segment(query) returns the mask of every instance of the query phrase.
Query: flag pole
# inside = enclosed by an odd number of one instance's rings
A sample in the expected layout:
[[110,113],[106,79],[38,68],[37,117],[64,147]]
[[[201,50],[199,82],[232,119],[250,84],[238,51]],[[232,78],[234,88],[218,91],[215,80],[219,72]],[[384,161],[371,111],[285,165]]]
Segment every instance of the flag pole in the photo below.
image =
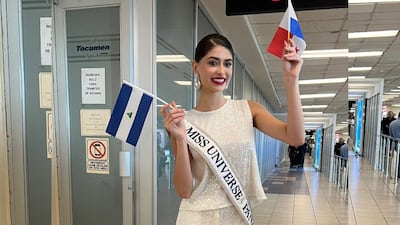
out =
[[170,104],[168,103],[162,99],[147,91],[131,83],[124,80],[123,79],[123,83],[128,84],[126,85],[132,86],[137,89],[138,89],[143,92],[147,94],[148,95],[153,96],[151,97],[155,98],[165,104],[169,104],[168,105]]
[[290,12],[289,8],[291,3],[291,0],[288,0],[288,7],[285,13],[289,13],[289,16],[287,17],[288,19],[288,37],[287,39],[289,43],[290,37],[290,29],[291,31],[290,24],[290,18],[291,20],[290,16]]

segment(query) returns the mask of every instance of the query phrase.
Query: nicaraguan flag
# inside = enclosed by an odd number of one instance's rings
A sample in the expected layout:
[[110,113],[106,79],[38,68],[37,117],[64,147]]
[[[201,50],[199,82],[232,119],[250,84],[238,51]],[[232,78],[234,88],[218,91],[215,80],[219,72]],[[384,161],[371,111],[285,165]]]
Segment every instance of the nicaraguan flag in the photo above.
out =
[[280,58],[281,58],[283,51],[284,45],[284,41],[289,39],[289,37],[295,42],[296,46],[299,50],[300,57],[306,47],[306,43],[304,39],[302,31],[293,7],[291,1],[292,0],[288,0],[288,7],[272,40],[269,46],[267,51],[272,54]]
[[124,82],[121,87],[121,89],[115,104],[107,128],[105,132],[123,141],[131,144],[134,146],[136,146],[149,110],[152,103],[153,97],[145,93],[141,90],[126,82]]

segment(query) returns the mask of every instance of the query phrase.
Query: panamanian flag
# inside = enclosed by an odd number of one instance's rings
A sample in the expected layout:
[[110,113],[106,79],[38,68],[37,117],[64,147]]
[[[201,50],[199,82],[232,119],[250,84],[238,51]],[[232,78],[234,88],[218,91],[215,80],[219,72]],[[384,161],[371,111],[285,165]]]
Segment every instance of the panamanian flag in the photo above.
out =
[[108,125],[105,132],[123,141],[136,146],[149,110],[153,100],[153,97],[143,92],[144,91],[125,81],[124,81],[122,85],[117,99],[114,106]]
[[293,7],[291,0],[288,0],[288,7],[272,40],[269,46],[267,51],[272,54],[280,58],[281,58],[284,47],[284,41],[290,37],[295,43],[298,50],[298,54],[301,56],[306,47],[306,43],[299,23]]

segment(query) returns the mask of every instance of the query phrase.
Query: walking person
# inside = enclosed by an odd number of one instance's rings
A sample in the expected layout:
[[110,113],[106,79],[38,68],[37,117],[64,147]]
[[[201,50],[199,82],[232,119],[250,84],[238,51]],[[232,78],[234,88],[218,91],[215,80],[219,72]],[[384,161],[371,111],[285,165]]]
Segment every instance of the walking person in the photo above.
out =
[[[192,68],[198,81],[199,97],[196,106],[188,111],[177,107],[175,101],[163,106],[160,111],[164,119],[164,126],[168,133],[175,158],[174,184],[177,193],[182,199],[176,224],[183,225],[202,225],[206,224],[233,225],[251,224],[244,219],[251,217],[251,208],[266,199],[260,179],[256,157],[253,127],[274,138],[295,146],[303,144],[304,140],[304,128],[298,82],[302,63],[292,40],[288,40],[285,44],[281,59],[284,81],[288,102],[288,114],[287,123],[277,119],[260,104],[250,100],[228,100],[224,97],[223,93],[232,78],[232,69],[234,54],[232,46],[228,39],[219,34],[211,34],[203,38],[197,45]],[[236,206],[234,199],[248,196],[249,204],[242,208]],[[200,147],[209,147],[206,151],[211,155],[211,163],[194,146],[193,142]],[[185,127],[186,120],[199,129],[197,133]],[[221,176],[228,164],[232,169],[227,175]],[[217,143],[218,149],[208,145],[211,141]],[[245,217],[239,215],[242,209]],[[223,184],[228,184],[228,190]],[[223,154],[227,158],[220,158]]]
[[[389,130],[389,135],[394,138],[400,140],[400,120],[398,116],[398,119],[390,123]],[[397,148],[398,144],[398,140],[394,140],[396,141],[393,141],[394,147],[394,159],[398,158],[399,149]],[[400,162],[399,165],[397,169],[397,175],[399,179],[400,177]],[[397,161],[393,161],[394,163]],[[400,113],[399,114],[400,116]]]

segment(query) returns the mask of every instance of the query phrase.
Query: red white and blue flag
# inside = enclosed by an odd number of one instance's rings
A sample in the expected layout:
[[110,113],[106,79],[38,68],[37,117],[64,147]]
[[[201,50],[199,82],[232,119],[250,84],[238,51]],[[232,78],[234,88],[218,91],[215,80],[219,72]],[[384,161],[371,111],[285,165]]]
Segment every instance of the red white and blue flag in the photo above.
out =
[[144,91],[136,87],[129,83],[124,81],[122,85],[117,99],[112,112],[108,125],[105,132],[123,141],[136,146],[149,110],[153,100],[153,98],[151,95],[144,93]]
[[280,58],[281,58],[283,52],[284,46],[284,41],[290,38],[294,41],[298,50],[298,54],[301,56],[306,47],[306,43],[299,23],[293,7],[291,0],[288,0],[288,7],[272,40],[267,50],[270,53]]

